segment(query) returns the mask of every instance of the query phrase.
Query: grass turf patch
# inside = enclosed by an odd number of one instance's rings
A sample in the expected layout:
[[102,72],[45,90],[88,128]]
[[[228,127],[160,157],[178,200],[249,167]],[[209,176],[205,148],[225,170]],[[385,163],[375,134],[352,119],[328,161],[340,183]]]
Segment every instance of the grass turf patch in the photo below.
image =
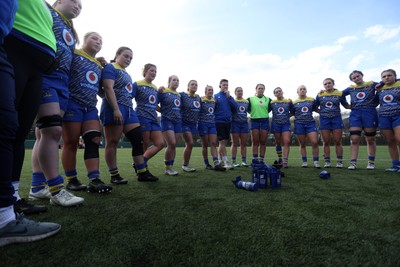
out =
[[[118,158],[121,175],[129,180],[129,185],[115,186],[111,194],[103,195],[80,192],[75,194],[85,197],[85,203],[82,207],[68,208],[49,206],[49,212],[29,217],[35,220],[56,222],[62,224],[62,230],[54,237],[30,244],[8,246],[0,249],[2,266],[48,266],[52,265],[71,266],[274,266],[400,266],[400,173],[386,173],[383,169],[390,166],[386,147],[378,147],[377,170],[365,171],[366,161],[359,161],[360,169],[353,171],[333,168],[328,169],[332,176],[332,180],[321,180],[318,175],[321,169],[301,168],[297,153],[293,151],[280,190],[265,189],[254,192],[236,189],[231,181],[240,174],[243,180],[251,180],[251,169],[241,167],[231,171],[219,172],[204,170],[199,148],[194,149],[191,165],[198,170],[193,173],[185,173],[179,169],[183,150],[178,148],[176,169],[181,173],[174,178],[163,174],[163,157],[162,152],[150,161],[151,172],[161,178],[158,183],[141,183],[137,181],[131,166],[130,149],[118,149]],[[20,195],[26,198],[30,181],[30,152],[28,150],[20,188]],[[101,171],[104,182],[110,182],[103,158]],[[81,181],[86,182],[84,166],[80,164],[78,169]],[[271,153],[266,162],[272,163],[275,155]],[[367,154],[362,147],[360,155]],[[47,201],[34,202],[47,205]],[[77,158],[82,159],[81,149]]]

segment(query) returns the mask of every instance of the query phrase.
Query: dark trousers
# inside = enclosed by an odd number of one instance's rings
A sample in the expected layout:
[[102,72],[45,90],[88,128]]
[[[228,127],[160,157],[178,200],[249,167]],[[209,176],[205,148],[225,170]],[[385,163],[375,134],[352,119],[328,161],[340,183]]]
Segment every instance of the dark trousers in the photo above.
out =
[[14,151],[14,157],[12,177],[12,181],[19,181],[25,155],[25,140],[32,126],[40,105],[42,94],[42,75],[49,67],[54,60],[54,57],[15,37],[10,35],[5,38],[5,42],[4,46],[11,64],[13,65],[15,76],[16,97],[15,102],[15,106],[18,113],[18,120],[19,126],[15,136]]
[[14,189],[11,182],[12,180],[13,160],[14,156],[13,149],[14,151],[14,142],[18,127],[18,123],[17,114],[14,103],[15,99],[15,83],[12,66],[9,62],[3,46],[0,46],[0,208],[7,207],[13,205],[15,198],[13,197]]

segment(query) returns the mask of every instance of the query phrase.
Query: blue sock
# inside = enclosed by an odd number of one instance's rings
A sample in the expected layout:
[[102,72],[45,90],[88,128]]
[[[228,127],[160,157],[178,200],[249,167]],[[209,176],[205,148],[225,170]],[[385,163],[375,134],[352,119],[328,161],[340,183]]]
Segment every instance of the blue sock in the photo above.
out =
[[64,180],[62,176],[60,175],[58,175],[58,176],[47,181],[48,187],[49,185],[49,190],[52,196],[57,195],[64,187]]
[[393,160],[392,163],[393,166],[400,166],[400,161],[398,160]]
[[94,170],[90,172],[88,172],[87,177],[90,179],[88,180],[99,179],[100,177],[100,171],[98,170]]
[[173,162],[175,161],[171,160],[168,160],[170,161],[164,161],[165,165],[165,168],[172,168],[173,166]]
[[44,189],[47,183],[46,179],[43,173],[41,172],[35,172],[31,174],[33,175],[32,176],[31,189],[33,193],[35,193],[39,191]]
[[146,165],[147,164],[144,163],[136,165],[136,169],[138,173],[142,173],[146,171],[147,169]]
[[77,178],[77,172],[75,168],[74,170],[70,171],[65,171],[65,175],[68,182],[69,181],[75,178]]
[[216,166],[219,162],[218,157],[213,157],[214,166],[215,164]]
[[[307,157],[302,157],[302,160],[303,162],[307,162]],[[314,161],[315,161],[315,160],[314,159]]]
[[110,176],[117,176],[119,173],[118,167],[110,169],[109,170]]

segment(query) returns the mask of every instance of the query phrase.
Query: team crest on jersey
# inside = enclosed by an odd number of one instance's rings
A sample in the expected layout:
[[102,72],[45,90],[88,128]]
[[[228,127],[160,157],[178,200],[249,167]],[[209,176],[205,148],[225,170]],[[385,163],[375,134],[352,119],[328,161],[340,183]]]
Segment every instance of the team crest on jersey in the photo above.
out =
[[305,113],[309,111],[308,107],[304,106],[306,107],[302,107],[301,110],[301,112]]
[[365,98],[366,96],[365,92],[360,92],[356,94],[356,98],[359,100],[361,100]]
[[98,80],[98,76],[95,72],[91,71],[88,71],[86,74],[86,79],[89,83],[94,84],[96,84],[97,83],[99,79]]
[[198,101],[193,101],[193,106],[196,108],[200,108],[200,102]]
[[156,97],[154,95],[150,95],[148,99],[149,103],[151,104],[155,104],[156,100]]
[[393,95],[386,95],[385,97],[384,95],[383,101],[386,103],[391,103],[392,102],[394,98]]
[[177,107],[181,106],[180,105],[180,100],[179,99],[175,99],[174,101],[174,105]]
[[332,108],[333,104],[331,101],[327,101],[329,102],[326,102],[325,107],[330,108]]
[[239,111],[241,112],[245,112],[245,107],[243,106],[239,106]]
[[283,107],[279,107],[278,110],[279,115],[280,114],[284,113],[285,109]]
[[212,114],[214,112],[214,108],[213,107],[209,107],[208,109],[208,113]]
[[125,89],[129,92],[127,93],[132,93],[132,85],[133,84],[129,83],[125,86]]
[[262,99],[261,101],[260,99],[259,104],[262,105],[263,103]]
[[62,35],[65,42],[68,46],[72,46],[74,43],[74,38],[72,37],[70,32],[66,29],[64,29]]

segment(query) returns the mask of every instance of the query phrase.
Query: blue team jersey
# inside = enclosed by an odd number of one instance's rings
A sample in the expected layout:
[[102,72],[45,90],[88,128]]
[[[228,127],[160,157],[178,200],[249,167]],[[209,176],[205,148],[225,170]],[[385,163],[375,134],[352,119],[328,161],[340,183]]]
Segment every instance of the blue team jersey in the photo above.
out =
[[216,102],[214,98],[209,99],[205,97],[202,97],[201,100],[201,108],[199,116],[199,122],[211,123],[215,123],[215,114],[214,114]]
[[188,92],[182,92],[180,93],[181,97],[181,108],[182,122],[189,124],[196,124],[198,120],[201,106],[201,99],[199,95],[195,94],[193,95]]
[[248,121],[247,116],[249,105],[249,101],[246,99],[235,99],[235,101],[237,105],[237,109],[232,114],[232,121],[234,122],[243,123],[247,123]]
[[[104,68],[101,75],[103,80],[105,79],[109,79],[114,81],[114,92],[116,97],[117,103],[128,107],[132,107],[132,100],[134,96],[134,92],[132,84],[132,80],[129,74],[120,66],[116,62],[111,64],[107,64]],[[106,101],[105,97],[102,101]]]
[[320,108],[319,113],[321,118],[332,118],[336,117],[341,116],[340,105],[340,104],[344,105],[348,104],[345,98],[345,97],[341,91],[335,89],[331,92],[326,91],[322,93],[319,93],[316,98],[316,106]]
[[293,102],[293,113],[295,117],[295,122],[303,123],[312,122],[314,121],[313,112],[314,111],[316,111],[316,104],[314,98],[308,97],[304,98],[306,99],[300,99],[300,98],[294,101]]
[[177,92],[170,89],[166,89],[162,91],[164,92],[158,92],[158,97],[160,106],[161,116],[162,118],[166,118],[171,121],[174,122],[180,122],[182,121],[181,110],[181,95]]
[[69,89],[69,97],[76,102],[86,107],[96,107],[97,101],[97,94],[99,90],[102,68],[100,63],[94,58],[90,56],[82,50],[75,50],[71,67],[71,71]]
[[398,81],[394,83],[395,84],[389,86],[385,85],[379,90],[377,92],[379,99],[379,105],[380,103],[379,112],[379,116],[385,117],[389,117],[396,116],[400,115],[400,81]]
[[16,0],[4,0],[0,1],[0,45],[3,45],[4,37],[8,35],[11,31],[15,17],[17,8],[18,6],[18,1]]
[[365,82],[361,85],[353,85],[343,90],[343,95],[345,96],[350,95],[351,103],[350,101],[352,110],[355,109],[376,108],[378,104],[379,100],[375,92],[375,87],[378,83],[371,81],[369,82]]
[[65,74],[69,75],[72,61],[73,54],[75,47],[76,41],[73,34],[70,22],[64,18],[64,16],[51,7],[49,5],[49,8],[53,18],[53,31],[56,38],[56,43],[57,49],[55,57],[59,59],[59,68],[55,71],[60,71],[65,73]]
[[157,91],[157,87],[153,84],[149,83],[144,80],[141,80],[134,83],[133,86],[135,94],[134,96],[136,101],[136,111],[138,116],[145,118],[149,120],[157,122],[157,115],[156,108],[159,102],[158,97]]
[[233,97],[231,96],[227,97],[227,96],[226,92],[220,92],[214,95],[214,98],[216,102],[215,113],[215,121],[218,123],[228,123],[232,121],[232,111],[236,110],[237,109],[237,105]]
[[285,124],[290,122],[290,111],[293,110],[293,104],[290,100],[286,99],[281,99],[283,100],[272,100],[270,103],[270,107],[272,111],[272,122],[279,124]]

